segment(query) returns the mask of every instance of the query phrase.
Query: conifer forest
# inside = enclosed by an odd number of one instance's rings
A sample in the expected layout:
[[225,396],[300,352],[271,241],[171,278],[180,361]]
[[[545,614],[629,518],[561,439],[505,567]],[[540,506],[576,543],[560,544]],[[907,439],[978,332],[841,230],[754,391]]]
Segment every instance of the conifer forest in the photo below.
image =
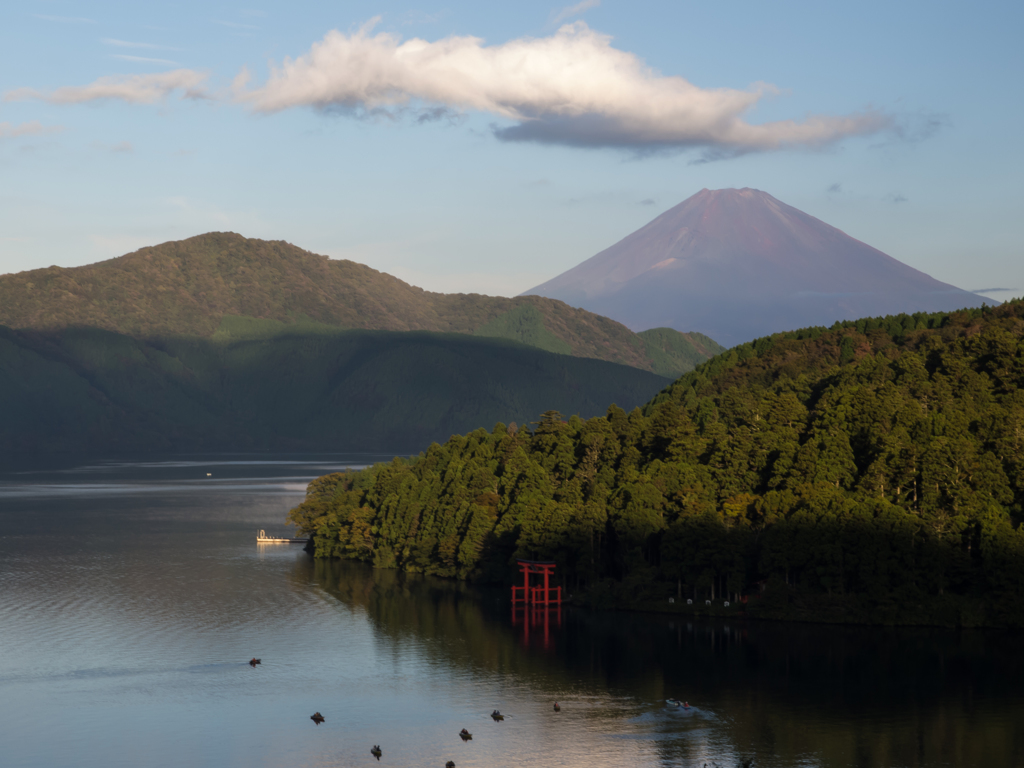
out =
[[990,308],[866,319],[778,334],[738,346],[706,362],[630,413],[612,405],[604,416],[584,420],[548,411],[530,426],[501,423],[435,444],[418,456],[316,479],[289,519],[307,535],[317,557],[361,560],[377,566],[465,579],[510,583],[517,558],[553,560],[566,590],[584,604],[685,610],[724,606],[754,616],[848,622],[966,626],[1023,626],[1024,612],[1024,302]]

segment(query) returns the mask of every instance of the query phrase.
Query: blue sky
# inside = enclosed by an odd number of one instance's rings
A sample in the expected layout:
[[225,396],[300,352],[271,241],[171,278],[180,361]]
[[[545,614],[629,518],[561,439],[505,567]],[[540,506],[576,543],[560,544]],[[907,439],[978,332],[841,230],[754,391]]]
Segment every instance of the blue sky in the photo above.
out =
[[220,229],[287,241],[316,252],[365,263],[428,289],[513,295],[576,265],[702,188],[759,188],[936,277],[999,300],[1024,294],[1024,152],[1019,137],[1024,118],[1024,6],[1018,3],[625,2],[588,0],[570,5],[382,2],[229,4],[216,2],[147,3],[29,0],[0,8],[0,272],[95,262],[148,245]]

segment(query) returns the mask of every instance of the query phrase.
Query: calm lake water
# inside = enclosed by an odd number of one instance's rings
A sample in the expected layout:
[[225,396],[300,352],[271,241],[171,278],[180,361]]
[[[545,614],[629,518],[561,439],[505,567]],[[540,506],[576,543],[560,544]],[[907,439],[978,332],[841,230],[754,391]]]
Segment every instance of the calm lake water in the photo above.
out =
[[[295,545],[256,546],[256,529],[283,534],[286,511],[301,500],[308,479],[346,465],[360,465],[380,457],[328,456],[278,459],[206,456],[155,461],[86,463],[42,470],[25,467],[0,472],[0,766],[442,766],[451,759],[459,766],[735,766],[752,759],[755,766],[1024,766],[1024,652],[1021,634],[699,621],[659,616],[565,610],[528,626],[512,614],[505,593],[339,563],[315,563]],[[689,711],[669,710],[663,700],[677,696],[692,703]],[[384,748],[380,764],[368,752],[374,743]],[[508,716],[502,724],[488,718],[496,707]],[[319,728],[308,717],[316,710],[327,718]],[[466,744],[457,735],[463,726],[475,736]],[[264,661],[254,670],[246,662],[255,655]]]

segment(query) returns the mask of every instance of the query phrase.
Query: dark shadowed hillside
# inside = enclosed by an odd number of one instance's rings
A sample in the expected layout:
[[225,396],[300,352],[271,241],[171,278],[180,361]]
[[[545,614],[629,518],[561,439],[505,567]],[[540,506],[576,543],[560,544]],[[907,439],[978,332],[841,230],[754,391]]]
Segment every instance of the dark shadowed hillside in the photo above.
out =
[[0,452],[47,451],[275,450],[388,451],[409,454],[457,433],[502,421],[526,421],[553,404],[569,413],[601,414],[612,400],[630,408],[647,400],[671,381],[642,370],[603,361],[553,354],[508,340],[425,332],[343,331],[325,327],[281,330],[270,320],[230,324],[234,334],[213,339],[181,338],[149,342],[101,329],[69,329],[51,333],[19,332],[0,327]]
[[545,296],[613,318],[635,330],[663,327],[703,332],[727,347],[773,333],[849,319],[901,313],[945,311],[981,305],[986,299],[934,279],[763,192],[751,189],[702,190],[604,251],[524,294]]
[[551,352],[611,361],[670,376],[678,375],[723,349],[709,338],[667,331],[672,338],[659,340],[649,350],[647,340],[617,322],[540,296],[512,299],[479,295],[430,293],[358,263],[316,255],[284,242],[248,239],[234,233],[211,233],[181,241],[169,242],[92,265],[73,268],[56,267],[0,276],[0,324],[17,329],[54,330],[77,326],[100,328],[140,338],[179,336],[211,337],[231,318],[248,317],[285,323],[312,323],[350,329],[460,333],[514,340]]

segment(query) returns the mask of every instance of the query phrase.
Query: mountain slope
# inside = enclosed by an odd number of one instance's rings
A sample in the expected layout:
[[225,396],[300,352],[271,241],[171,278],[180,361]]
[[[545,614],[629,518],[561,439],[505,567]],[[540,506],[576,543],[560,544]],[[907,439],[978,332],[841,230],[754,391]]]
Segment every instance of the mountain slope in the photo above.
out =
[[315,255],[284,242],[248,239],[233,233],[211,233],[181,241],[170,242],[92,265],[67,269],[58,267],[0,276],[0,324],[19,329],[52,330],[76,326],[100,328],[142,338],[174,336],[210,337],[219,330],[225,317],[249,317],[291,323],[309,321],[334,327],[373,330],[472,333],[518,341],[551,351],[615,362],[672,376],[693,368],[693,360],[706,358],[722,348],[699,339],[695,346],[684,333],[673,341],[676,351],[668,356],[649,352],[645,341],[617,322],[540,296],[510,299],[477,295],[430,293],[358,263]]
[[601,414],[610,400],[632,408],[648,399],[671,381],[633,367],[546,352],[507,340],[425,332],[341,331],[327,326],[280,329],[271,320],[229,324],[231,332],[216,339],[176,338],[149,342],[105,330],[82,328],[47,333],[14,331],[0,326],[0,452],[46,451],[277,450],[288,449],[412,453],[456,433],[499,422],[527,421],[552,404],[570,413]]
[[524,293],[558,299],[620,321],[636,331],[663,326],[702,332],[728,346],[784,330],[830,324],[838,320],[919,311],[946,311],[969,306],[980,306],[985,299],[934,279],[763,192],[751,189],[704,190],[669,210],[614,245],[564,273]]

